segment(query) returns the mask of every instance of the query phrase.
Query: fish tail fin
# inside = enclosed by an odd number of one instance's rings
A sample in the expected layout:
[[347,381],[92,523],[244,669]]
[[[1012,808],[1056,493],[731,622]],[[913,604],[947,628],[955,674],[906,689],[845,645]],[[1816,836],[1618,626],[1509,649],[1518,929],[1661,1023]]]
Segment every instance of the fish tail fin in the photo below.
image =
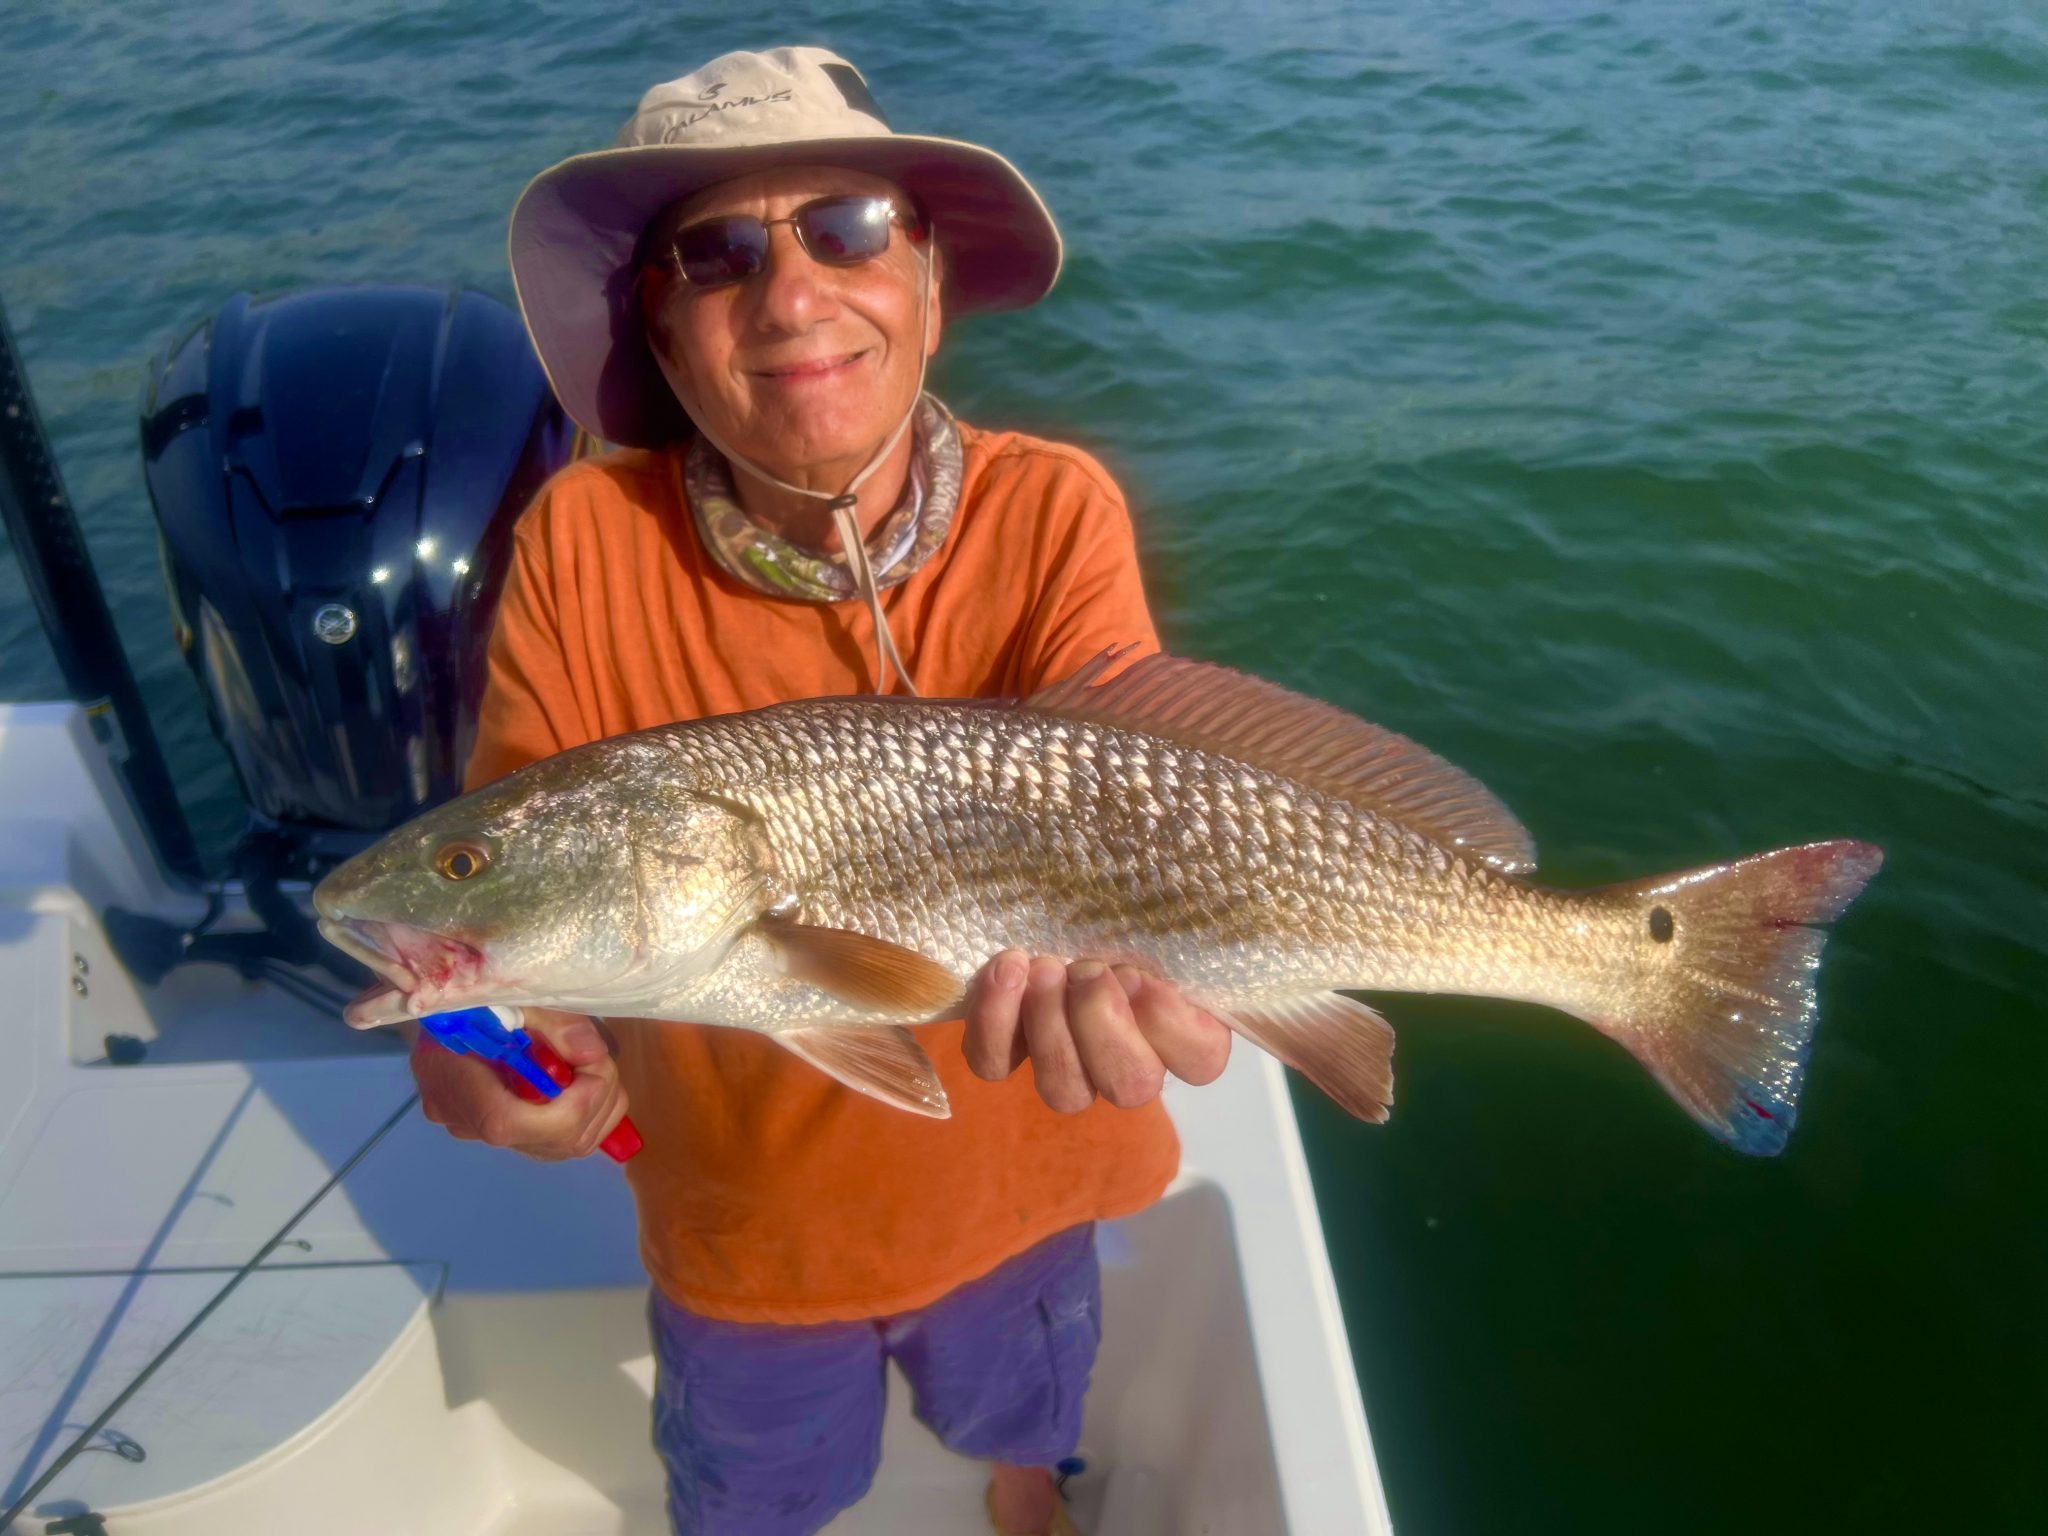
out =
[[1606,902],[1635,903],[1646,942],[1615,995],[1626,1000],[1620,1007],[1585,1014],[1592,1024],[1627,1047],[1708,1132],[1742,1152],[1767,1156],[1781,1152],[1792,1129],[1817,1012],[1814,981],[1829,924],[1839,916],[1881,866],[1883,850],[1864,841],[1840,840],[1779,849],[1720,866],[1608,887],[1596,894]]

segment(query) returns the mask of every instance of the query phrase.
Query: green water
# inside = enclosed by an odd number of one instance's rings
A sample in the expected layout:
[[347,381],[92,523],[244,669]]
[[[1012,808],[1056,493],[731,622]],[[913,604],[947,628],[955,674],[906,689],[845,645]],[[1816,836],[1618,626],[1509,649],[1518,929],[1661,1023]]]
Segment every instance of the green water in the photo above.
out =
[[[235,823],[231,782],[170,649],[134,444],[134,407],[149,352],[233,291],[374,278],[469,283],[504,296],[503,216],[532,171],[607,138],[642,87],[735,45],[821,40],[861,63],[897,125],[999,146],[1041,186],[1071,242],[1061,289],[1035,313],[970,321],[949,338],[940,391],[967,417],[1084,442],[1130,487],[1165,628],[1178,649],[1260,671],[1413,734],[1480,775],[1522,814],[1558,883],[1619,879],[1824,835],[1878,840],[1890,863],[1830,946],[1803,1122],[1783,1159],[1745,1162],[1695,1131],[1618,1049],[1556,1014],[1454,1000],[1388,1000],[1400,1037],[1398,1118],[1375,1130],[1298,1096],[1391,1507],[1403,1531],[2001,1530],[2038,1524],[2048,1403],[2041,995],[2048,992],[2048,503],[2048,23],[2037,5],[1183,5],[1156,10],[893,3],[785,10],[740,27],[715,7],[214,5],[124,10],[31,0],[0,17],[0,286],[109,588],[201,825],[216,840]],[[47,695],[56,679],[10,563],[0,562],[0,692]]]

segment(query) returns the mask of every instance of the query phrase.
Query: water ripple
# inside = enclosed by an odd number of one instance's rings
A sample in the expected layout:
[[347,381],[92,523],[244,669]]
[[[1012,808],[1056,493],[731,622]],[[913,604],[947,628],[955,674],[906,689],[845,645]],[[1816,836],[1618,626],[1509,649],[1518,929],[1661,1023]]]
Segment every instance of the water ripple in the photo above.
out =
[[[1702,1464],[1743,1464],[1778,1522],[2021,1526],[2000,1501],[2041,1425],[1983,1371],[1962,1391],[1896,1347],[1896,1319],[1943,1314],[1948,1337],[2011,1351],[2029,1384],[2048,1370],[1999,1320],[2028,1315],[2048,1262],[1974,1265],[2016,1288],[1995,1306],[1922,1253],[1991,1254],[2048,1185],[2030,1095],[2048,1068],[2037,1008],[2048,983],[2047,847],[2048,399],[2048,21],[2012,0],[1920,7],[1720,0],[1706,6],[1318,0],[1146,7],[831,3],[777,13],[774,31],[834,44],[862,65],[898,126],[995,144],[1040,185],[1070,240],[1062,287],[1037,311],[950,326],[937,385],[968,417],[1087,442],[1129,487],[1164,628],[1178,646],[1277,676],[1417,735],[1493,783],[1536,829],[1555,879],[1601,881],[1819,833],[1877,837],[1892,863],[1831,950],[1817,1104],[1784,1168],[1732,1168],[1602,1056],[1461,1008],[1455,1028],[1403,1032],[1404,1118],[1365,1152],[1304,1109],[1347,1288],[1397,1513],[1405,1529],[1513,1529],[1531,1508],[1657,1510],[1662,1529],[1711,1530],[1726,1506],[1694,1498]],[[133,440],[138,373],[151,351],[237,290],[370,280],[464,281],[505,297],[504,218],[534,170],[607,140],[650,80],[762,38],[759,18],[706,6],[609,9],[538,0],[337,10],[313,0],[168,8],[40,4],[9,17],[0,84],[0,288],[145,686],[208,832],[232,832],[234,787],[166,634]],[[55,686],[15,571],[0,560],[0,675],[16,697]],[[1749,1423],[1760,1337],[1774,1410],[1814,1429],[1813,1472],[1715,1438]],[[1771,1259],[1740,1288],[1661,1298],[1634,1357],[1589,1357],[1638,1301],[1756,1252]],[[1460,1201],[1472,1248],[1385,1225],[1423,1198]],[[1871,1472],[1864,1456],[1944,1470],[1935,1500]],[[1415,1371],[1372,1369],[1411,1334],[1429,1347]],[[1583,1309],[1611,1272],[1628,1287],[1594,1326]],[[1943,1416],[1877,1413],[1886,1396],[1947,1404]],[[1531,1316],[1560,1319],[1569,1345],[1531,1344]],[[1825,1295],[1825,1322],[1769,1309]]]

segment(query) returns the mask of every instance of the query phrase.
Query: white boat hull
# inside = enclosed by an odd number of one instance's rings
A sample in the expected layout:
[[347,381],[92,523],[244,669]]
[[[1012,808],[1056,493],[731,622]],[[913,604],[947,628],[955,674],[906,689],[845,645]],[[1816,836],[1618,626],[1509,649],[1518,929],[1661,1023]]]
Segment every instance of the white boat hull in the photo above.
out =
[[[114,1418],[112,1439],[75,1460],[36,1501],[26,1527],[91,1509],[123,1536],[214,1536],[221,1533],[664,1533],[662,1471],[649,1445],[650,1357],[630,1198],[610,1164],[543,1166],[449,1138],[410,1116]],[[11,1068],[0,1082],[0,1475],[18,1493],[405,1097],[411,1086],[400,1056],[301,1005],[214,968],[188,967],[150,990],[130,982],[109,953],[95,914],[107,904],[188,917],[195,903],[163,884],[78,711],[41,705],[0,707],[0,996],[14,1001],[0,1025]],[[1337,1536],[1391,1529],[1282,1069],[1241,1048],[1218,1084],[1168,1092],[1186,1150],[1183,1177],[1157,1207],[1102,1229],[1105,1331],[1083,1436],[1090,1469],[1072,1482],[1076,1519],[1095,1536]],[[896,1382],[874,1491],[829,1528],[847,1533],[982,1531],[982,1467],[949,1454],[912,1418]],[[97,1061],[109,1032],[150,1041],[147,1061],[122,1068]]]

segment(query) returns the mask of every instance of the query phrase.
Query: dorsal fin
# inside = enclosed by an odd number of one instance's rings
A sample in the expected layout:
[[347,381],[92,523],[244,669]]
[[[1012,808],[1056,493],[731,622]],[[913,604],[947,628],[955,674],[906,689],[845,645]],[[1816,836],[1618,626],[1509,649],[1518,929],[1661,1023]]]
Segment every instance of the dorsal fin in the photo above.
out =
[[1152,734],[1277,773],[1389,818],[1442,846],[1465,853],[1509,874],[1535,868],[1534,841],[1506,807],[1478,781],[1407,738],[1361,720],[1335,707],[1221,666],[1160,654],[1140,658],[1104,684],[1094,680],[1128,653],[1128,649],[1106,652],[1069,678],[1023,700],[1022,707],[1043,713]]

